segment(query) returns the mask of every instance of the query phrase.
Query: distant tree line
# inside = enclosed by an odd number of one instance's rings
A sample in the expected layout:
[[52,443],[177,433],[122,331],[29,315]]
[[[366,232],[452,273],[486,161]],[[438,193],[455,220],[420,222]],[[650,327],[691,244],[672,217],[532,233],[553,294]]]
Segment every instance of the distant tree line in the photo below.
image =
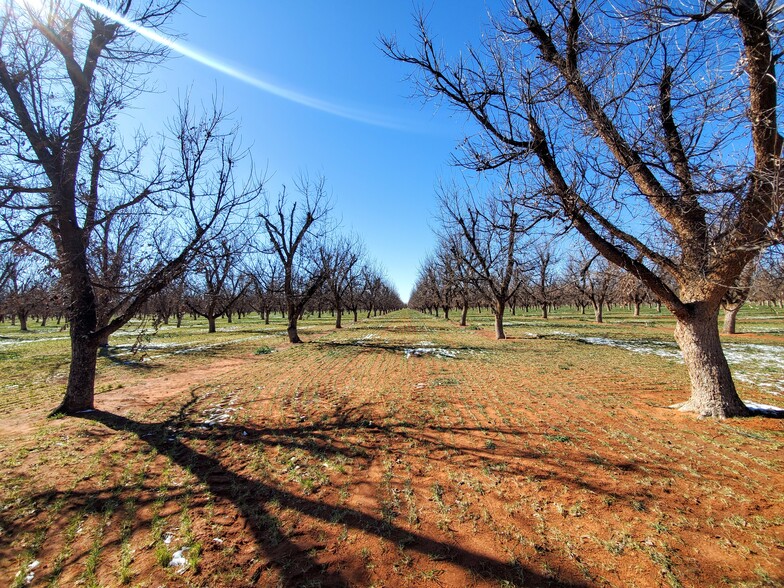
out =
[[[593,313],[594,322],[603,323],[603,311],[625,306],[633,316],[639,316],[644,305],[662,310],[662,303],[648,288],[633,276],[596,255],[573,254],[557,260],[555,248],[545,246],[531,250],[530,256],[516,261],[512,270],[504,312],[515,315],[519,312],[529,313],[534,309],[545,320],[552,310],[569,307],[582,314]],[[475,309],[487,313],[498,321],[498,301],[481,286],[482,278],[447,248],[440,247],[421,263],[416,282],[408,303],[408,307],[439,317],[455,320],[462,326],[466,325],[468,310]],[[725,316],[723,333],[735,334],[737,313],[745,302],[784,310],[784,262],[780,256],[770,255],[753,267],[747,288],[736,290],[724,300]],[[496,334],[498,338],[505,338],[502,323]]]

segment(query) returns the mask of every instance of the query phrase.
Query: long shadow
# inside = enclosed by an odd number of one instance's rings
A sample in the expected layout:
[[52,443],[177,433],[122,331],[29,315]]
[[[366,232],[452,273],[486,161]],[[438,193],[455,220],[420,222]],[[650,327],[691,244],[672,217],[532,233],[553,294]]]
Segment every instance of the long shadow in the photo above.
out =
[[[218,459],[199,453],[181,440],[182,435],[171,437],[172,430],[182,431],[182,425],[187,424],[187,405],[182,408],[177,416],[159,423],[144,423],[102,411],[86,413],[79,416],[102,424],[114,430],[132,433],[179,466],[191,472],[206,486],[213,495],[232,503],[244,518],[257,547],[279,572],[286,586],[300,586],[315,580],[323,586],[345,586],[364,579],[343,577],[339,572],[331,572],[319,564],[305,551],[270,527],[269,522],[272,518],[265,506],[273,501],[280,507],[293,510],[312,518],[333,524],[337,521],[350,528],[375,535],[395,542],[407,544],[407,548],[435,560],[443,559],[446,553],[452,562],[489,580],[514,582],[532,586],[583,587],[587,584],[555,581],[530,570],[453,545],[443,543],[422,535],[410,532],[391,523],[351,508],[330,505],[286,491],[227,469]],[[265,568],[259,567],[249,579],[251,584],[257,582]]]

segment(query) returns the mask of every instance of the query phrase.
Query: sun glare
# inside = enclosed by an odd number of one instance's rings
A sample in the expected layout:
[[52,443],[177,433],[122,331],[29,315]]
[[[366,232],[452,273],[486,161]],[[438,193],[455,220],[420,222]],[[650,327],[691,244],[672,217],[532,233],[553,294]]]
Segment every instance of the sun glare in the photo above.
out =
[[[362,123],[401,130],[400,125],[373,114],[335,104],[276,85],[183,44],[167,37],[154,30],[141,26],[92,0],[74,0],[84,6],[134,31],[138,34],[156,43],[163,45],[176,52],[208,67],[268,93],[303,106]],[[14,0],[21,3],[30,2],[31,4],[42,5],[44,0]]]
[[13,0],[13,2],[23,8],[27,11],[32,14],[39,15],[45,10],[47,4],[47,0]]

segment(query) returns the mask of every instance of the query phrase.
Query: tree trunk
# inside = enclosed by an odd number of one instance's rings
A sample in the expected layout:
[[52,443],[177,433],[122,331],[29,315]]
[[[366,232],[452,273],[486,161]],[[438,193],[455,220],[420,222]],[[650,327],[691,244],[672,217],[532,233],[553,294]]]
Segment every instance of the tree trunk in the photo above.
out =
[[337,308],[335,315],[335,328],[338,329],[342,328],[342,310],[341,308]]
[[48,318],[47,315],[43,315],[40,325],[42,327],[46,327]]
[[443,307],[444,320],[449,320],[449,313],[450,307],[446,306]]
[[295,344],[303,343],[302,342],[298,335],[297,326],[300,314],[300,310],[293,305],[289,305],[288,312],[288,321],[287,332],[290,343]]
[[736,334],[736,321],[737,315],[742,305],[731,304],[729,308],[725,308],[725,312],[723,324],[723,328],[722,332],[725,334]]
[[641,304],[638,300],[633,303],[634,307],[634,316],[639,318],[640,314],[640,308]]
[[97,357],[97,344],[89,337],[75,337],[72,333],[71,344],[71,360],[68,381],[65,396],[60,406],[50,414],[67,414],[71,415],[94,408],[94,391]]
[[358,322],[358,310],[359,309],[356,308],[352,309],[353,315],[353,321],[354,323]]
[[503,326],[503,320],[504,316],[505,304],[497,303],[494,310],[495,320],[495,329],[496,339],[501,340],[506,338]]
[[269,325],[270,323],[270,309],[265,309],[264,314],[264,323],[265,325]]
[[548,319],[548,305],[549,304],[545,303],[541,305],[542,315],[542,319]]
[[290,343],[297,344],[302,343],[302,340],[299,338],[297,330],[298,316],[299,315],[295,314],[290,316],[287,328],[287,332]]
[[468,305],[466,302],[462,307],[461,313],[460,326],[466,326],[467,322]]
[[603,323],[603,306],[602,302],[597,304],[595,303],[593,304],[595,316],[595,322],[598,323]]
[[216,331],[216,317],[214,316],[209,316],[207,317],[208,323],[208,333],[215,333]]
[[681,350],[691,381],[691,397],[687,402],[676,406],[682,411],[694,412],[703,417],[723,418],[749,415],[749,411],[738,396],[721,344],[718,328],[718,305],[713,309],[705,302],[692,303],[693,314],[686,320],[678,319],[675,330],[675,338]]
[[183,313],[182,312],[178,312],[177,314],[176,312],[176,328],[180,328],[182,323],[183,315]]
[[23,312],[19,312],[18,314],[20,326],[20,331],[28,332],[27,319],[27,313]]

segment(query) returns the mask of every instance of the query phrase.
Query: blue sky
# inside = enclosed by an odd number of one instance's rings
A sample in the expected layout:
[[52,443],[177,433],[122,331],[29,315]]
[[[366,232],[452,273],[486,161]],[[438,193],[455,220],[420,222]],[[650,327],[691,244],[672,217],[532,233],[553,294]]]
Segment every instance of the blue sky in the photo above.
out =
[[404,1],[281,2],[276,0],[193,0],[170,22],[169,31],[180,35],[183,44],[267,84],[334,105],[349,118],[312,108],[261,89],[184,56],[171,59],[154,73],[158,93],[141,97],[131,115],[149,130],[175,111],[177,99],[190,89],[192,102],[209,103],[216,92],[223,97],[224,107],[240,121],[243,144],[250,146],[256,165],[270,170],[269,190],[274,194],[300,172],[325,176],[335,199],[335,215],[342,220],[342,229],[360,234],[370,255],[385,269],[405,301],[411,291],[419,263],[433,247],[432,219],[435,208],[434,187],[439,178],[459,172],[450,166],[450,156],[468,129],[466,116],[412,96],[415,88],[404,79],[409,69],[385,57],[379,48],[380,35],[396,35],[403,46],[413,48],[414,14],[421,5],[450,55],[468,42],[477,42],[486,27],[488,6],[497,7],[497,0],[431,0],[423,5]]

